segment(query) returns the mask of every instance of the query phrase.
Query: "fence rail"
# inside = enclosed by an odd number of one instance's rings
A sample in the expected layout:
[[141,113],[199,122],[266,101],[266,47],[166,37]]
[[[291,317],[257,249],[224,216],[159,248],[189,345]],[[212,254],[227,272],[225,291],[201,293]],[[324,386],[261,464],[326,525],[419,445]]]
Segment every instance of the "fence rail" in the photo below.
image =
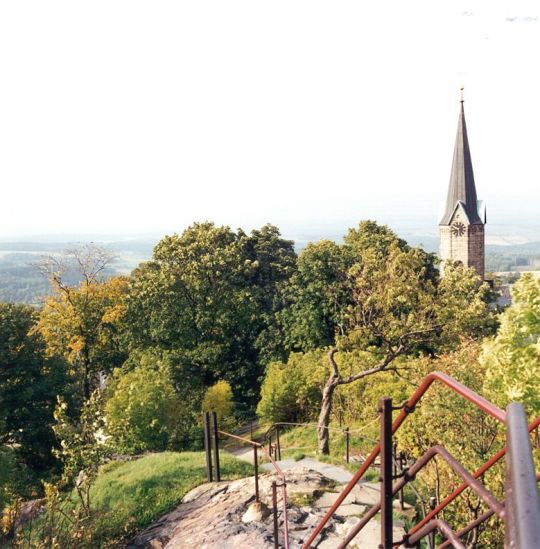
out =
[[[210,483],[212,480],[212,464],[211,459],[212,447],[214,449],[216,481],[220,481],[219,462],[219,435],[235,440],[252,447],[254,454],[253,458],[254,462],[254,481],[255,501],[260,502],[258,465],[259,459],[259,450],[266,454],[280,480],[279,486],[274,480],[271,485],[272,493],[272,504],[274,535],[274,545],[276,549],[279,547],[279,542],[277,508],[277,488],[281,489],[283,528],[283,544],[285,549],[289,549],[289,531],[288,526],[287,503],[286,478],[282,470],[267,450],[264,445],[250,439],[231,433],[225,431],[219,430],[216,413],[214,411],[210,416],[209,412],[205,412],[203,420],[205,448],[207,459],[207,473]],[[210,429],[210,417],[212,418],[212,429]]]
[[[381,503],[372,506],[338,547],[345,548],[370,520],[381,510],[381,549],[390,549],[401,545],[412,546],[436,529],[456,547],[464,547],[459,538],[471,529],[462,529],[456,534],[445,522],[438,519],[436,515],[468,487],[472,488],[488,505],[491,511],[504,519],[508,547],[523,549],[531,547],[540,547],[540,506],[534,473],[534,466],[528,434],[540,424],[540,417],[527,426],[524,409],[520,404],[512,403],[505,412],[456,380],[441,372],[433,372],[427,376],[403,406],[392,409],[391,400],[387,398],[381,399],[381,437],[368,457],[305,542],[302,549],[309,549],[327,523],[376,458],[381,454]],[[441,446],[433,447],[409,469],[397,483],[392,484],[391,452],[393,436],[435,381],[440,382],[507,427],[507,447],[498,452],[479,469],[471,474]],[[464,482],[429,513],[398,542],[392,540],[392,498],[406,483],[410,482],[436,453],[444,458]],[[495,500],[477,479],[507,453],[508,447],[506,496],[504,504]],[[392,422],[392,410],[400,409],[396,419]]]
[[[393,407],[391,398],[381,398],[379,411],[380,433],[379,441],[372,441],[366,437],[361,437],[376,444],[356,473],[303,544],[303,549],[312,549],[314,542],[345,499],[376,459],[380,457],[381,498],[378,503],[371,506],[338,547],[344,549],[374,516],[381,514],[381,549],[394,549],[400,547],[417,547],[422,539],[429,535],[430,546],[434,547],[435,531],[439,532],[445,539],[439,549],[450,546],[466,549],[461,538],[496,514],[503,521],[505,528],[505,547],[520,549],[540,547],[540,502],[536,484],[540,476],[535,474],[529,433],[539,430],[540,416],[528,425],[523,405],[511,402],[505,412],[456,380],[441,372],[434,372],[426,376],[408,400],[401,406]],[[443,384],[506,427],[507,444],[475,471],[471,473],[441,445],[434,446],[408,467],[403,467],[403,455],[397,451],[393,436],[435,381]],[[219,462],[218,439],[219,435],[254,447],[255,500],[259,501],[258,461],[260,452],[266,453],[281,483],[272,482],[272,499],[275,548],[279,547],[277,511],[277,487],[281,488],[283,512],[283,547],[289,548],[286,478],[277,461],[281,459],[280,431],[288,426],[313,426],[317,424],[284,422],[273,424],[264,434],[262,443],[253,440],[253,433],[250,427],[250,439],[218,429],[216,415],[206,413],[204,419],[208,478],[219,480]],[[393,540],[393,498],[398,492],[403,506],[403,490],[434,457],[442,458],[463,482],[438,504],[430,502],[430,511],[399,540]],[[456,532],[437,515],[467,489],[471,489],[488,506],[488,511]],[[505,456],[506,474],[504,501],[499,501],[485,487],[479,479]],[[369,424],[362,429],[328,428],[342,433],[346,438],[346,460],[349,461],[351,433],[363,431]],[[393,411],[398,411],[397,417],[393,420]],[[214,468],[212,464],[212,448],[214,456]]]

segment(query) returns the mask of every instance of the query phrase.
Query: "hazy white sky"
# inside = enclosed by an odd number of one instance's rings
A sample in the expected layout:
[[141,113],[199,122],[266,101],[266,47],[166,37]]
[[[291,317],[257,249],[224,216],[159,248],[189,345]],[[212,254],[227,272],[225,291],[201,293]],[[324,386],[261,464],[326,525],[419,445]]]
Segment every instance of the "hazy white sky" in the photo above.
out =
[[311,227],[343,221],[348,225],[368,216],[387,222],[437,222],[438,209],[446,194],[458,113],[460,85],[465,84],[466,112],[479,198],[487,200],[489,221],[497,225],[518,215],[533,222],[539,215],[540,190],[540,7],[537,1],[313,1],[95,1],[7,1],[0,2],[0,237],[41,232],[154,232],[180,230],[192,221],[208,219],[248,228],[269,221],[282,226]]

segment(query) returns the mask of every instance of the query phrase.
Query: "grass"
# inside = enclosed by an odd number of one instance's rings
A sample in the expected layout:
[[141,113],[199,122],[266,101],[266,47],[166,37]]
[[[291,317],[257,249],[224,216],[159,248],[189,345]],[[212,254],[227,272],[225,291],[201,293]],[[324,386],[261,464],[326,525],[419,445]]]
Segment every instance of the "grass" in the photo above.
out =
[[[72,544],[69,531],[64,533],[69,541],[65,541],[65,547],[114,547],[174,508],[187,492],[206,481],[205,456],[203,452],[188,452],[182,453],[164,452],[148,455],[126,463],[112,462],[103,466],[91,489],[90,495],[93,518],[86,526],[85,541]],[[220,458],[222,480],[227,480],[252,475],[252,466],[222,452]],[[75,506],[75,499],[72,495],[71,506]]]
[[[124,517],[135,519],[137,527],[144,527],[176,505],[189,490],[206,481],[206,469],[204,452],[187,452],[183,453],[165,452],[150,455],[125,463],[111,463],[103,466],[91,492],[91,499],[93,506],[103,511],[122,509]],[[222,478],[226,480],[251,475],[253,468],[248,464],[221,452],[220,459]]]
[[[291,458],[297,460],[302,459],[302,457],[311,457],[323,462],[338,465],[344,467],[352,473],[356,472],[360,466],[360,463],[351,462],[347,464],[345,459],[346,451],[346,440],[344,432],[337,430],[330,430],[330,455],[328,456],[318,454],[317,449],[317,435],[315,426],[302,426],[281,431],[280,440],[281,454],[283,459]],[[374,444],[368,440],[359,436],[355,433],[351,433],[350,438],[350,455],[353,456],[359,452],[366,457],[372,449]],[[368,469],[363,479],[371,481],[377,479],[379,475],[378,470],[374,469]]]

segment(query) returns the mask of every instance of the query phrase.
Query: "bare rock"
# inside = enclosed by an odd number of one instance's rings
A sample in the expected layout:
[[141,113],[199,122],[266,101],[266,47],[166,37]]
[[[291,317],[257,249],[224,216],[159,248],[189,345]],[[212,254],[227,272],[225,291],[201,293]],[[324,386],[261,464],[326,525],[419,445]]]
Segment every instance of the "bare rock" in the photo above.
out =
[[271,513],[267,506],[261,502],[256,502],[249,505],[247,510],[243,515],[241,519],[243,523],[257,522],[261,522],[265,520]]

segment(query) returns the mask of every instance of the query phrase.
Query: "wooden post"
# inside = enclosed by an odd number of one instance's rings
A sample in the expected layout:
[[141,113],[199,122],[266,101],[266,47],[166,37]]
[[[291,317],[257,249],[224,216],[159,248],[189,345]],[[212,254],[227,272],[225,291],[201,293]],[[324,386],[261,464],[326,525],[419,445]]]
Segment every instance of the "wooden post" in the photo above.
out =
[[214,454],[215,470],[216,474],[215,477],[217,482],[220,482],[220,473],[219,450],[219,446],[218,425],[216,412],[212,412],[213,428],[213,440]]
[[280,431],[280,426],[276,424],[276,460],[279,461],[281,460],[281,454],[280,439],[279,435]]
[[209,413],[205,412],[203,415],[204,439],[204,443],[206,458],[206,462],[207,476],[208,482],[212,482],[213,480],[212,462],[211,449],[210,420]]
[[350,450],[349,427],[346,427],[345,431],[346,439],[346,463],[348,464],[350,460]]

